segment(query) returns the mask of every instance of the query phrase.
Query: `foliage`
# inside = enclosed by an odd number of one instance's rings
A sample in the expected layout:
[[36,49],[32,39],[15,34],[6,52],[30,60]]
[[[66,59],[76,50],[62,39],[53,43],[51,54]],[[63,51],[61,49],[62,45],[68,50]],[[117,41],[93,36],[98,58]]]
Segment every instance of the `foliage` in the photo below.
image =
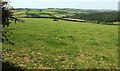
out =
[[12,8],[10,8],[10,4],[9,6],[8,2],[4,1],[2,1],[2,7],[1,5],[2,11],[2,23],[3,27],[7,27],[6,26],[8,27],[10,23],[10,20],[9,22],[11,15],[12,17],[12,11],[11,13]]
[[8,1],[3,0],[1,1],[2,15],[2,39],[3,43],[5,39],[6,40],[10,43],[12,44],[13,43],[9,41],[11,40],[7,39],[11,36],[7,36],[9,35],[7,34],[12,32],[10,30],[12,29],[8,28],[12,20],[13,21],[14,19],[15,23],[18,19],[14,17],[12,17],[13,12],[12,11],[13,8],[10,6]]
[[87,14],[83,13],[79,14],[76,14],[72,16],[68,16],[71,18],[77,18],[86,20],[93,21],[106,22],[115,22],[120,21],[120,19],[118,19],[118,12],[114,11],[112,12],[107,12],[93,13]]

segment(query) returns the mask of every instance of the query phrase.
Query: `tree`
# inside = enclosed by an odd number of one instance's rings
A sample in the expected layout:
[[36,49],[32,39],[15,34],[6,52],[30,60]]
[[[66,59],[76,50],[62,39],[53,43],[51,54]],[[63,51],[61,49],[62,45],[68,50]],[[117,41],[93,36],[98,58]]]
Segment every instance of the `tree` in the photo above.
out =
[[5,0],[2,0],[1,3],[2,15],[2,26],[4,27],[8,27],[10,23],[10,21],[12,14],[11,9],[12,11],[12,7],[8,4],[9,2]]
[[1,2],[2,15],[2,23],[1,27],[2,25],[2,30],[0,30],[2,33],[2,38],[1,36],[3,43],[5,39],[6,40],[10,43],[12,44],[14,44],[9,41],[11,40],[9,40],[7,35],[10,31],[10,29],[8,28],[11,22],[9,21],[12,20],[12,21],[18,19],[13,17],[12,16],[13,12],[12,11],[13,8],[9,5],[9,1],[7,0],[1,0],[0,4]]

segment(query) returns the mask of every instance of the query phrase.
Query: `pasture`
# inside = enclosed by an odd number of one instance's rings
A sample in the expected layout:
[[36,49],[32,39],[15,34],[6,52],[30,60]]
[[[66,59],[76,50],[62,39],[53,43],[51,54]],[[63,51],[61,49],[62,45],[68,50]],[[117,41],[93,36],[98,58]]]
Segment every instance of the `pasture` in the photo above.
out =
[[118,26],[114,25],[104,25],[92,23],[78,22],[72,22],[60,20],[56,21],[53,21],[53,19],[32,18],[31,18],[21,18],[26,21],[23,23],[20,22],[14,25],[14,23],[13,22],[10,26],[10,28],[15,28],[15,30],[13,30],[13,34],[11,34],[11,38],[8,38],[15,43],[15,45],[11,45],[7,42],[5,42],[2,44],[3,48],[4,62],[7,61],[11,62],[23,68],[32,69],[51,69],[55,68],[59,69],[63,68],[68,69],[74,69],[72,68],[79,69],[90,69],[94,68],[107,69],[114,69],[119,67],[117,67],[118,63]]

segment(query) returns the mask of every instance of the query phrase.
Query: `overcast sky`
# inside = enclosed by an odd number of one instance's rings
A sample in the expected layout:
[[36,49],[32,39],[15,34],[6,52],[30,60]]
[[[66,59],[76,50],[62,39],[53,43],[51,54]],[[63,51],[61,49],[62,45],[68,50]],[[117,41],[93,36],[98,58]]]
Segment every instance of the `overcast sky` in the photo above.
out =
[[8,0],[10,1],[12,6],[15,8],[70,8],[85,9],[108,9],[117,10],[118,8],[118,4],[119,0],[88,0],[90,1],[86,0]]

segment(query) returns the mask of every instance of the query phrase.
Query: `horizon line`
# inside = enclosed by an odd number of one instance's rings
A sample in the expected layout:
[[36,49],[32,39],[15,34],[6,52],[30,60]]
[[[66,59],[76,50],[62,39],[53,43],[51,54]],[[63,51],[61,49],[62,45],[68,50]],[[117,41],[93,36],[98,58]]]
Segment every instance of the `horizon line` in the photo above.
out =
[[[51,9],[49,8],[58,9],[79,9],[92,10],[113,10],[117,11],[119,9],[115,10],[117,9],[102,9],[92,8],[94,9],[86,8],[56,8],[52,7],[48,8],[50,7],[46,8],[31,8],[33,7],[27,9]],[[23,8],[21,7],[13,7],[16,8]],[[27,8],[27,7],[26,6],[26,8]],[[25,9],[25,8],[24,7],[24,9]]]

